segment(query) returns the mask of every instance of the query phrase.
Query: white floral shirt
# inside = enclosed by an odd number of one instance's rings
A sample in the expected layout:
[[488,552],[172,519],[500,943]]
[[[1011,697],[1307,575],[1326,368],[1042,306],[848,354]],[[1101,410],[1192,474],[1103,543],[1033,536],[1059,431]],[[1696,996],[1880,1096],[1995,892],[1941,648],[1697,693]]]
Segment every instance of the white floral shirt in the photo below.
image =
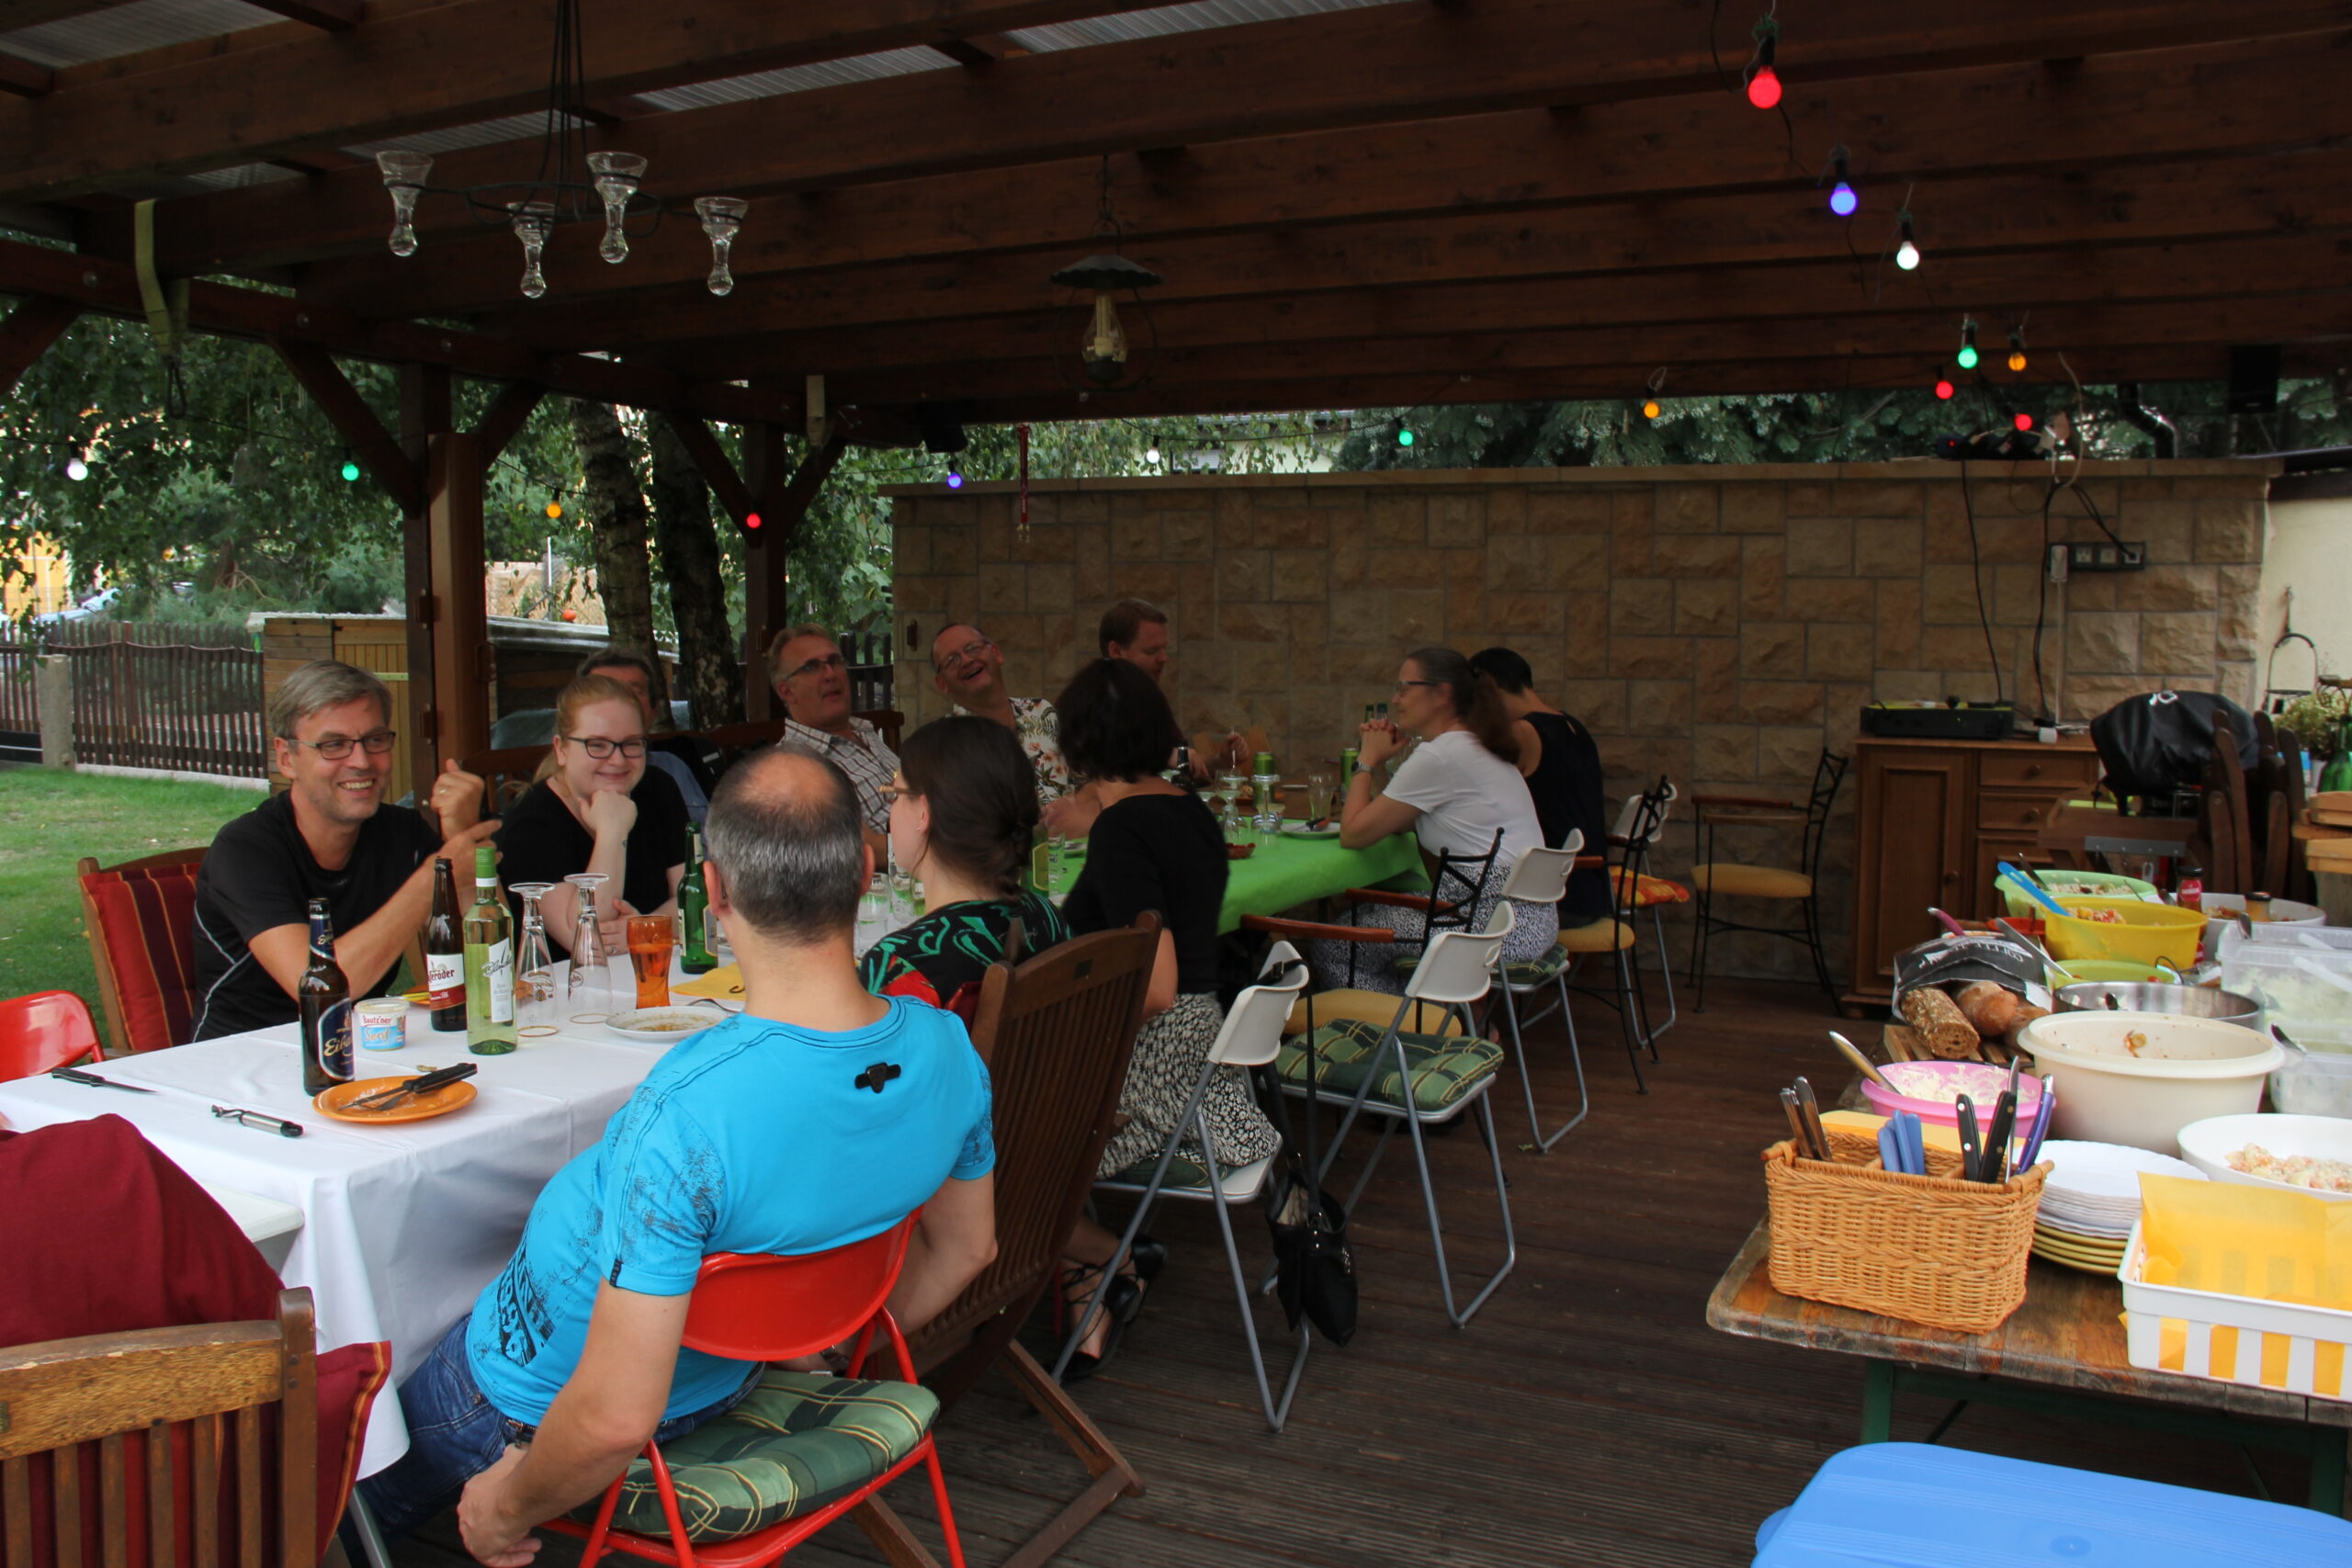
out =
[[[1072,792],[1070,773],[1061,752],[1058,731],[1058,716],[1049,700],[1012,698],[1015,733],[1035,773],[1037,791],[1041,803],[1056,799]],[[969,712],[959,705],[952,707],[953,716],[968,716]]]

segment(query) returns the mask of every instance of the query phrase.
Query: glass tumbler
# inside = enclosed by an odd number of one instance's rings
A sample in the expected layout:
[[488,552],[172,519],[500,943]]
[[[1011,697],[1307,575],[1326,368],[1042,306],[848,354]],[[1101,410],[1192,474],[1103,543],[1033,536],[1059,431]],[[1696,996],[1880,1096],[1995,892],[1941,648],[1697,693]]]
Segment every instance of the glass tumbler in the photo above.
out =
[[675,925],[671,917],[658,916],[631,916],[628,922],[628,945],[636,978],[636,1006],[639,1009],[660,1008],[668,1005],[670,960],[675,938]]

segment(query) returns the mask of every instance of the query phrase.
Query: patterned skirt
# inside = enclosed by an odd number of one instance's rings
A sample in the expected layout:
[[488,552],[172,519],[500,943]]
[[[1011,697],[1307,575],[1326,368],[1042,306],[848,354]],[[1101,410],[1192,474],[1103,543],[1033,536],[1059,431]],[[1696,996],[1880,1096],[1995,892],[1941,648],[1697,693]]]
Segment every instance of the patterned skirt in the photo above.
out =
[[[1395,966],[1398,954],[1417,956],[1422,949],[1418,940],[1401,944],[1360,943],[1317,938],[1308,943],[1307,957],[1318,988],[1353,988],[1402,996],[1408,976]],[[1553,946],[1558,935],[1557,906],[1513,900],[1515,925],[1502,950],[1509,963],[1532,962]],[[1349,910],[1347,924],[1391,929],[1402,937],[1421,938],[1427,919],[1421,910],[1385,905],[1361,905]],[[1471,931],[1485,931],[1500,894],[1489,892],[1480,899],[1469,924]]]
[[[1139,1031],[1118,1107],[1132,1119],[1110,1139],[1096,1173],[1097,1179],[1112,1177],[1139,1160],[1155,1159],[1182,1115],[1223,1022],[1223,1010],[1213,994],[1182,994],[1170,1009],[1147,1021]],[[1279,1134],[1256,1103],[1243,1069],[1222,1068],[1211,1081],[1203,1107],[1220,1168],[1242,1165],[1271,1156],[1279,1146]],[[1190,1149],[1194,1142],[1188,1128],[1183,1148]]]

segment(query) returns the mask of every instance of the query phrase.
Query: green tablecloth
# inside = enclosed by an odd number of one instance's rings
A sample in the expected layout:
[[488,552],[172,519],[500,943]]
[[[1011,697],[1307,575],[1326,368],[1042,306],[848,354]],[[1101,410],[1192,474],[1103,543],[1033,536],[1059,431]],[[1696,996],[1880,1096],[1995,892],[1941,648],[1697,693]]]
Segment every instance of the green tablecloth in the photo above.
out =
[[1355,887],[1374,886],[1408,874],[1419,879],[1424,874],[1414,835],[1396,834],[1363,850],[1344,849],[1337,837],[1316,840],[1283,837],[1260,845],[1250,858],[1230,863],[1227,887],[1217,929],[1221,934],[1237,930],[1244,914],[1276,915],[1295,907]]

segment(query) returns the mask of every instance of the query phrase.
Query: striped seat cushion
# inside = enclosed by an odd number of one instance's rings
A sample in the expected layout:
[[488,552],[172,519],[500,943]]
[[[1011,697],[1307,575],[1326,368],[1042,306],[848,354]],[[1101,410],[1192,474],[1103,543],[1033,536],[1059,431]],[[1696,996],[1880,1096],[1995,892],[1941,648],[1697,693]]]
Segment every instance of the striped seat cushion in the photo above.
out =
[[1510,987],[1521,988],[1548,982],[1572,962],[1575,955],[1556,942],[1534,959],[1524,962],[1512,962],[1505,964],[1505,979]]
[[[1411,1108],[1425,1115],[1447,1111],[1484,1086],[1495,1074],[1503,1055],[1499,1044],[1481,1038],[1443,1037],[1408,1032],[1399,1034],[1410,1079]],[[1391,1058],[1378,1051],[1386,1028],[1359,1020],[1343,1020],[1318,1027],[1311,1040],[1317,1055],[1317,1075],[1320,1089],[1352,1095],[1376,1064],[1382,1068],[1367,1100],[1403,1109],[1405,1093]],[[1305,1083],[1306,1050],[1295,1043],[1285,1043],[1275,1065],[1284,1082]]]
[[[874,1481],[912,1452],[938,1415],[938,1398],[921,1385],[768,1370],[753,1392],[730,1411],[662,1446],[689,1539],[698,1541],[732,1540],[815,1510]],[[632,1460],[613,1519],[614,1527],[666,1540],[669,1531],[649,1460]],[[572,1518],[593,1524],[602,1495],[572,1511]]]
[[193,914],[198,865],[130,868],[87,874],[80,878],[97,931],[101,932],[127,1038],[114,1043],[116,1050],[145,1051],[186,1043],[192,1037],[195,1005]]

